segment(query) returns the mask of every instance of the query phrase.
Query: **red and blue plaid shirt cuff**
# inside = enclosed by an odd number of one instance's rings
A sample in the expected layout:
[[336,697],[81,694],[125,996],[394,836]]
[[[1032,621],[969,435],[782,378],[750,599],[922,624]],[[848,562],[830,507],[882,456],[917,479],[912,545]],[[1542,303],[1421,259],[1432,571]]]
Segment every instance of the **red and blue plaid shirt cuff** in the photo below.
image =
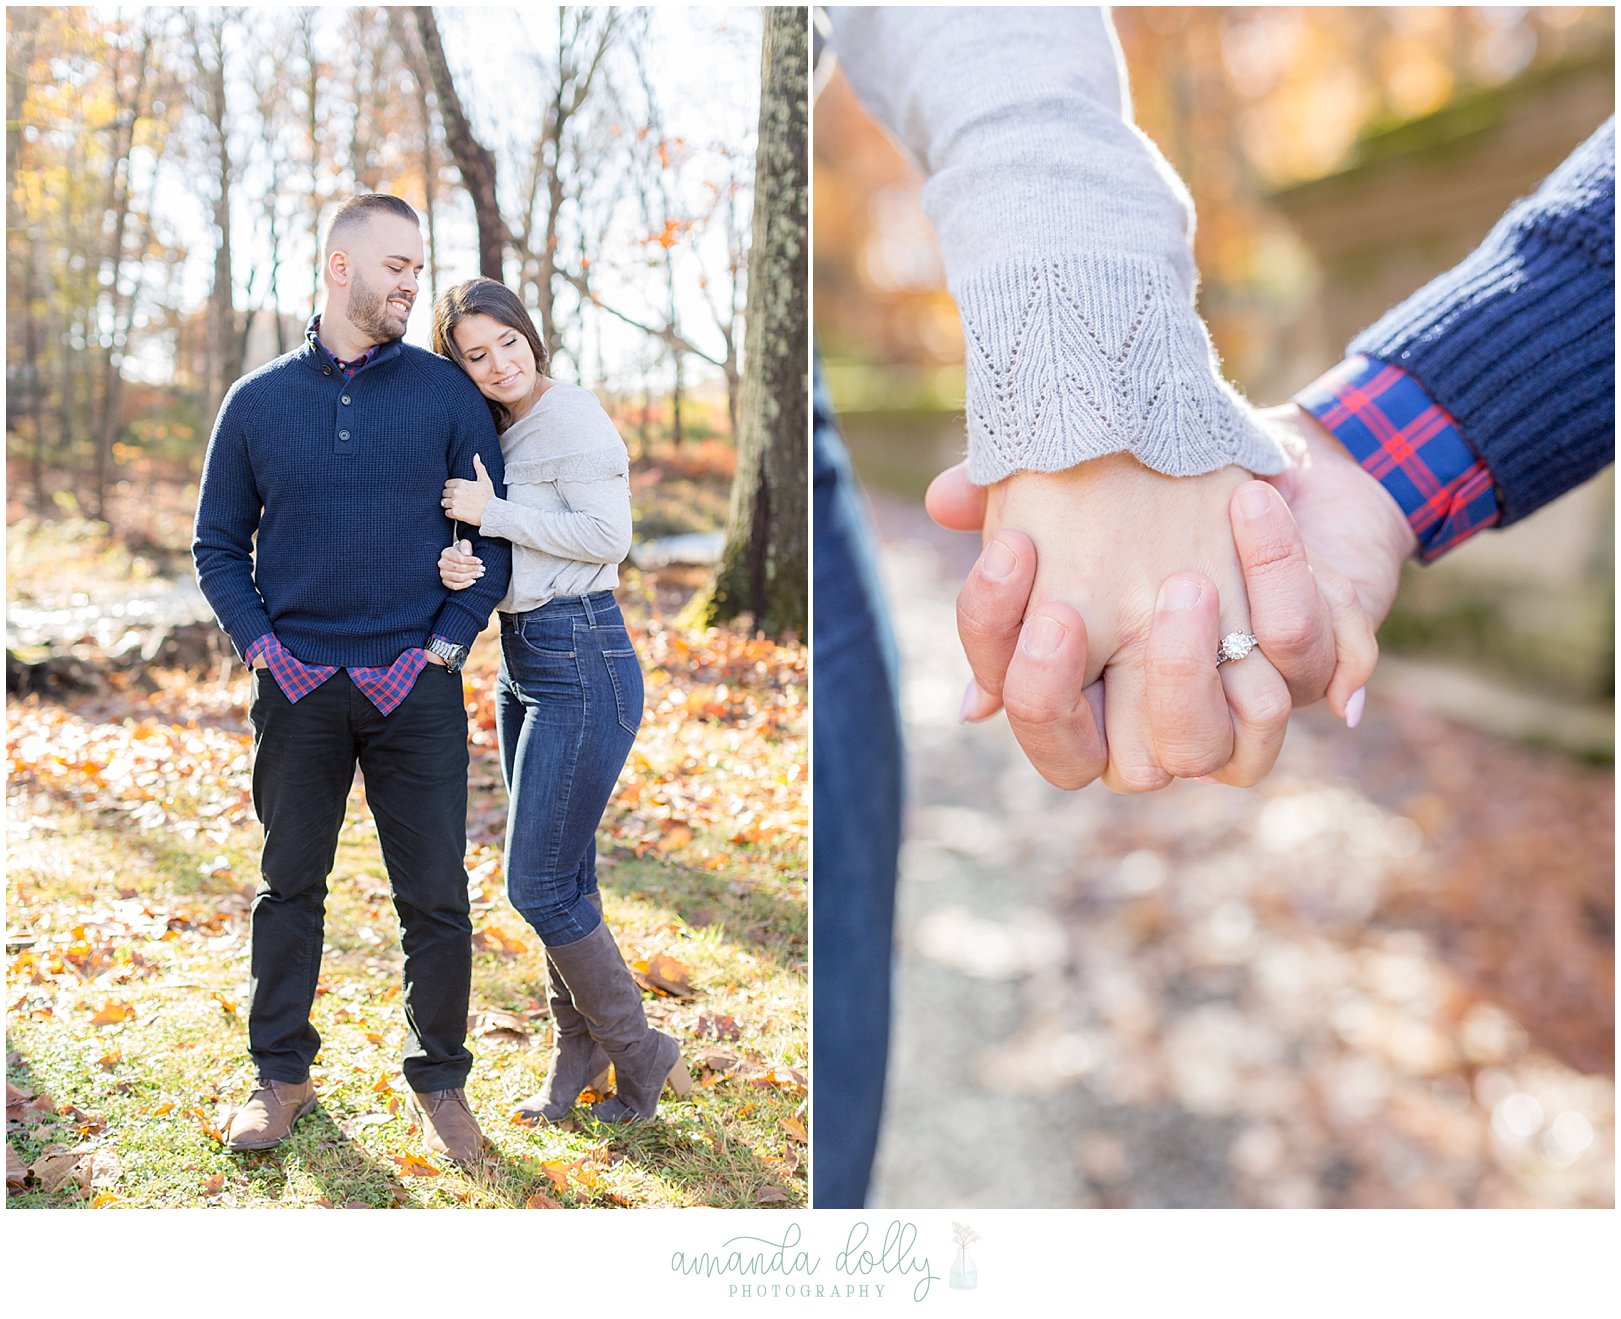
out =
[[286,651],[274,634],[267,634],[251,644],[245,657],[249,664],[262,655],[270,672],[290,703],[295,703],[316,689],[336,672],[337,666],[320,666],[304,664]]
[[1452,416],[1431,400],[1419,382],[1400,368],[1362,354],[1353,355],[1295,396],[1294,401],[1328,428],[1355,459],[1382,484],[1400,506],[1418,538],[1418,558],[1429,563],[1502,518],[1492,473],[1464,441]]
[[422,648],[413,648],[402,652],[392,665],[381,668],[351,668],[349,672],[352,679],[360,690],[383,715],[389,714],[403,701],[428,663],[428,652]]

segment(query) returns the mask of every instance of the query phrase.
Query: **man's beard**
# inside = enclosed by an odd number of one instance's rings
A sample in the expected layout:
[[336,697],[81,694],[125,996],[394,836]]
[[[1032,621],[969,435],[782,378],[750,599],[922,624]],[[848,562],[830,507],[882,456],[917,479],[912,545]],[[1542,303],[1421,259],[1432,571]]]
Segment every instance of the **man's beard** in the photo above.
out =
[[385,342],[403,336],[406,318],[393,311],[387,304],[387,298],[372,288],[357,271],[352,282],[348,306],[348,318],[353,325],[379,342]]

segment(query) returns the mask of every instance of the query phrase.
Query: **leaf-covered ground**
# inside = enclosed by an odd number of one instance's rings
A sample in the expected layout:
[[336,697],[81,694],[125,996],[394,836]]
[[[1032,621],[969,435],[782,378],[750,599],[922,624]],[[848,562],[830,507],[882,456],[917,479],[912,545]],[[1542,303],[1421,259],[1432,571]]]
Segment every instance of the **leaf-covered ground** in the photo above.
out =
[[628,571],[621,593],[647,676],[647,715],[598,840],[607,917],[644,987],[649,1018],[680,1039],[698,1085],[685,1101],[666,1094],[659,1121],[623,1130],[580,1119],[564,1128],[524,1129],[507,1115],[542,1083],[550,1034],[540,942],[504,900],[500,845],[506,807],[492,728],[496,638],[482,637],[466,672],[472,757],[468,868],[476,908],[469,1097],[491,1143],[490,1163],[472,1174],[425,1156],[398,1069],[400,940],[362,782],[354,788],[330,887],[324,962],[313,1019],[325,1042],[314,1072],[321,1105],[279,1150],[241,1157],[224,1151],[218,1136],[226,1110],[252,1086],[246,1043],[247,923],[260,837],[250,800],[245,672],[157,673],[155,692],[114,681],[98,693],[55,704],[33,696],[8,704],[8,1201],[12,1206],[377,1206],[573,1207],[804,1204],[806,1152],[805,651],[727,631],[683,632],[658,610],[656,583]]
[[1252,792],[1187,783],[1140,797],[1058,792],[1035,776],[1003,723],[965,728],[955,717],[967,671],[955,642],[951,600],[975,554],[969,542],[932,528],[915,505],[878,498],[886,575],[903,657],[912,792],[899,921],[901,999],[877,1181],[879,1202],[896,1206],[1356,1207],[1605,1206],[1614,1204],[1614,771],[1507,741],[1440,718],[1395,677],[1375,675],[1364,723],[1352,733],[1319,706],[1297,718],[1274,776]]

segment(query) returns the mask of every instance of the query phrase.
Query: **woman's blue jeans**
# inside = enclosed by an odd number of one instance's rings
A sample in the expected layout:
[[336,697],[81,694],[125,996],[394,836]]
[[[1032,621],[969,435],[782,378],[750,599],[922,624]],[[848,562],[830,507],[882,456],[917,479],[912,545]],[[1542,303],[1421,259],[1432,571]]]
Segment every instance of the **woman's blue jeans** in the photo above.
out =
[[595,834],[636,735],[643,711],[644,691],[641,667],[611,590],[554,600],[528,613],[501,615],[502,660],[496,695],[497,729],[509,804],[505,867],[509,899],[549,947],[571,944],[591,934],[602,918],[587,897],[597,891]]
[[814,734],[813,945],[814,982],[813,1109],[814,1150],[812,1202],[815,1207],[858,1208],[865,1204],[879,1129],[889,1040],[894,912],[902,801],[902,751],[895,660],[861,502],[819,378],[814,428],[814,612],[812,630]]

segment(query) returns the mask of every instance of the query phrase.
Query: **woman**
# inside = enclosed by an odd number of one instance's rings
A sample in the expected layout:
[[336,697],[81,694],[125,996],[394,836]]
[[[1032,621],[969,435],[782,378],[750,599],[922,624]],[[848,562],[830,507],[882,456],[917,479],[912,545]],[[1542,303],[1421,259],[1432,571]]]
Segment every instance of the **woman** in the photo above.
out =
[[[518,1106],[519,1118],[557,1122],[567,1115],[583,1089],[601,1084],[609,1062],[615,1067],[616,1095],[594,1106],[594,1116],[610,1124],[651,1118],[666,1079],[684,1094],[691,1085],[675,1039],[647,1025],[640,993],[602,917],[595,867],[595,832],[635,737],[643,709],[643,674],[613,594],[631,538],[627,450],[610,420],[590,391],[547,377],[547,351],[519,298],[495,280],[477,278],[448,289],[435,303],[431,346],[463,368],[487,399],[501,437],[508,495],[500,499],[480,462],[476,481],[449,480],[442,500],[446,516],[513,544],[512,584],[500,605],[502,658],[496,698],[499,745],[510,802],[506,846],[508,897],[545,944],[555,1033],[546,1089]],[[480,561],[456,547],[445,550],[439,567],[446,586],[463,590],[483,572]]]

